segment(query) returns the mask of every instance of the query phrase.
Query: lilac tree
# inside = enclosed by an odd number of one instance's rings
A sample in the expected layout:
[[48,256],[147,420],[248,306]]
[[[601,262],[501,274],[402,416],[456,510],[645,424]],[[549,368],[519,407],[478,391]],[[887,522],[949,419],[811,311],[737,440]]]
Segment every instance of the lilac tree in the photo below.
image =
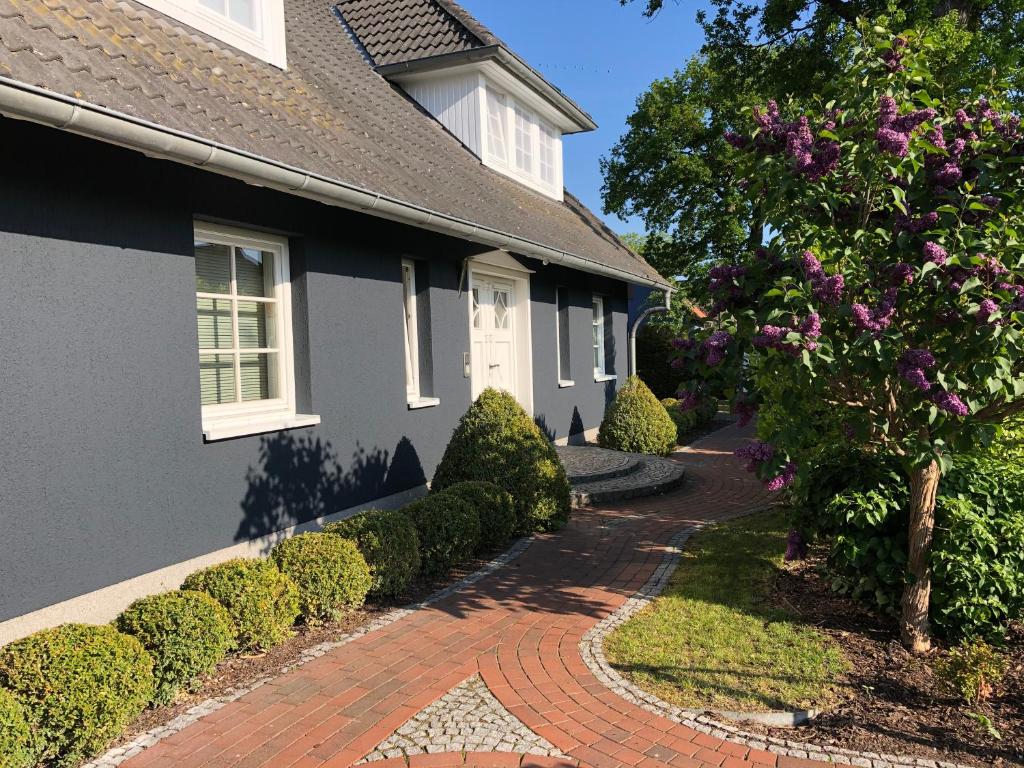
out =
[[910,494],[907,579],[901,606],[901,633],[906,646],[918,652],[929,648],[930,553],[938,485],[954,454],[990,440],[996,423],[1024,409],[1024,249],[1019,238],[1024,232],[1024,138],[1018,117],[1005,111],[997,82],[977,82],[974,94],[948,93],[932,78],[927,61],[934,43],[921,33],[894,34],[864,25],[847,77],[836,84],[831,100],[804,114],[788,114],[774,102],[751,111],[751,130],[727,135],[743,174],[745,194],[765,223],[769,241],[739,265],[714,268],[708,288],[714,298],[714,326],[702,337],[678,340],[678,366],[685,376],[679,399],[692,406],[705,396],[725,395],[744,419],[763,404],[783,405],[792,417],[772,420],[770,440],[744,448],[742,455],[772,490],[787,486],[798,474],[799,448],[818,438],[804,412],[825,409],[836,419],[846,440],[901,457]]

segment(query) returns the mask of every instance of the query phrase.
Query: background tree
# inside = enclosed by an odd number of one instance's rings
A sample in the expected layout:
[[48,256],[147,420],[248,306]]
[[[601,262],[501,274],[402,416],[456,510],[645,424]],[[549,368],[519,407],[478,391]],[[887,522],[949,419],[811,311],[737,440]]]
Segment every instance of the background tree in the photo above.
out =
[[942,34],[894,36],[879,28],[863,31],[851,49],[852,64],[829,95],[808,111],[769,102],[742,134],[730,134],[745,197],[757,205],[772,239],[737,265],[713,268],[707,291],[717,297],[717,326],[700,340],[681,340],[679,347],[690,378],[682,402],[694,406],[703,395],[726,394],[743,413],[765,402],[791,409],[792,418],[774,416],[771,443],[756,443],[741,452],[774,490],[787,486],[800,471],[793,454],[809,441],[809,422],[799,414],[820,403],[833,410],[850,442],[899,457],[905,472],[909,498],[907,581],[900,612],[903,641],[917,652],[929,648],[930,553],[939,480],[956,454],[991,440],[995,424],[1024,410],[1024,249],[1017,230],[1024,218],[1024,145],[1019,119],[1000,97],[1010,86],[976,69],[974,83],[959,74],[950,83],[934,77],[930,67],[946,40]]
[[[977,81],[980,75],[997,67],[1008,80],[1010,99],[1021,99],[1024,83],[1024,0],[918,0],[914,2],[868,0],[712,0],[713,11],[696,13],[706,39],[700,51],[671,76],[656,82],[638,100],[636,110],[628,120],[629,129],[603,161],[605,213],[641,217],[649,231],[665,235],[645,256],[662,274],[686,277],[682,290],[691,294],[713,264],[738,263],[746,246],[762,239],[762,217],[736,189],[737,178],[722,134],[741,125],[744,106],[771,100],[808,103],[849,67],[856,18],[885,15],[895,27],[927,26],[942,43],[929,53],[931,69],[951,90]],[[639,1],[644,14],[655,16],[664,0],[619,0],[624,5]]]

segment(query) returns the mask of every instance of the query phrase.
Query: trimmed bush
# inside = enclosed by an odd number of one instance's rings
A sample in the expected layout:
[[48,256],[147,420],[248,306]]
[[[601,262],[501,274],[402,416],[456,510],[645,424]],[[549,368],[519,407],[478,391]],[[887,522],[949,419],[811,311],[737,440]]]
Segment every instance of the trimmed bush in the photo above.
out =
[[200,591],[210,595],[226,608],[234,624],[238,647],[242,650],[265,650],[287,639],[299,614],[298,590],[292,579],[280,571],[272,561],[259,559],[234,559],[193,573],[185,579],[181,589]]
[[669,454],[676,445],[677,427],[663,406],[638,376],[630,376],[607,409],[599,430],[598,443],[602,448],[663,456]]
[[338,618],[346,609],[361,606],[371,585],[370,571],[366,561],[353,541],[329,533],[303,533],[280,542],[272,551],[271,557],[281,571],[294,581],[298,589],[301,612],[307,623],[314,624]]
[[58,766],[72,766],[100,751],[143,711],[154,694],[153,661],[138,639],[118,632],[113,626],[67,624],[56,628],[43,630],[0,649],[0,685],[12,692],[26,710],[39,738],[42,759]]
[[680,443],[687,433],[696,428],[698,421],[698,415],[697,411],[693,410],[684,411],[681,407],[679,400],[676,398],[664,398],[661,402],[669,416],[675,425],[676,431],[676,443]]
[[32,768],[36,763],[34,744],[34,736],[25,709],[9,691],[0,688],[0,767],[5,768]]
[[234,645],[234,627],[230,616],[224,607],[208,594],[195,591],[175,591],[143,598],[136,601],[117,617],[114,624],[121,632],[136,637],[151,655],[154,663],[155,692],[154,699],[157,703],[170,703],[182,687],[189,688],[198,677],[212,671]]
[[408,516],[396,510],[370,510],[324,527],[324,532],[354,541],[368,564],[371,578],[369,593],[377,597],[396,597],[403,594],[419,572],[421,564],[419,541],[415,526]]
[[444,575],[453,566],[470,558],[478,546],[480,539],[480,521],[476,510],[459,496],[446,492],[437,492],[413,502],[402,509],[416,527],[420,543],[421,565],[424,575],[431,577]]
[[557,529],[567,522],[570,508],[570,487],[563,468],[553,446],[513,397],[507,393],[488,388],[477,399],[463,416],[455,430],[432,480],[432,489],[440,491],[462,481],[481,480],[494,482],[511,494],[516,504],[517,529],[522,532]]
[[479,515],[481,535],[480,549],[491,549],[505,544],[512,536],[516,527],[516,515],[514,501],[509,493],[492,482],[484,481],[465,481],[451,486],[444,492],[456,495],[471,505]]

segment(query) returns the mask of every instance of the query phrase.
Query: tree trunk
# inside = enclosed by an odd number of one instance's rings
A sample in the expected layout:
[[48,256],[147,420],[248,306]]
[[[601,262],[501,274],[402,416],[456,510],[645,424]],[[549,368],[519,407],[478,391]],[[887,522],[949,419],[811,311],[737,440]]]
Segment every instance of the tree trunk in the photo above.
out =
[[907,570],[909,581],[903,592],[901,611],[901,638],[904,645],[914,653],[924,653],[931,648],[930,629],[928,616],[931,590],[930,553],[934,530],[936,497],[941,472],[936,462],[913,470],[910,477],[910,497],[908,539],[908,557]]

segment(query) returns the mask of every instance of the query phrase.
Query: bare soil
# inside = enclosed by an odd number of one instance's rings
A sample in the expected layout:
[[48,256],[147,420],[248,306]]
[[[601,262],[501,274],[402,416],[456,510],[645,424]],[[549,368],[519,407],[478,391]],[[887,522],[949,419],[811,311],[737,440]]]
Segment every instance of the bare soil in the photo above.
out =
[[[1024,626],[1012,629],[1005,648],[1010,660],[1010,671],[989,700],[973,708],[965,704],[935,675],[932,665],[943,650],[940,646],[924,657],[913,657],[899,644],[896,620],[877,616],[847,598],[832,592],[824,575],[824,548],[817,548],[806,561],[789,564],[778,574],[773,592],[775,603],[823,631],[844,651],[852,670],[839,681],[840,701],[809,724],[795,728],[766,728],[744,723],[745,729],[763,732],[779,738],[877,753],[928,758],[971,765],[1024,766]],[[971,713],[979,713],[990,719],[1000,737],[988,732]]]

